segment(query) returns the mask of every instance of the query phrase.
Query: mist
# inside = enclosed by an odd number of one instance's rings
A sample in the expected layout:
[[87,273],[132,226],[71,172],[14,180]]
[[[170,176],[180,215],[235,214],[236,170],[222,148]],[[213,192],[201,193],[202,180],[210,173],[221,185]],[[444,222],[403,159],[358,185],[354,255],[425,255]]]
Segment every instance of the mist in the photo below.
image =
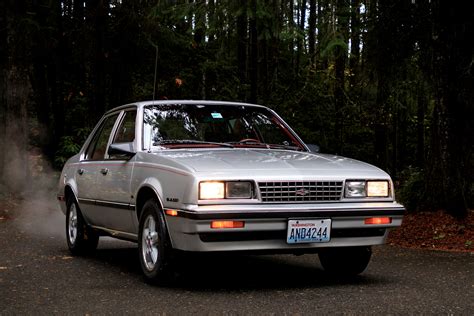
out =
[[12,157],[12,151],[8,157],[14,161],[24,161],[26,165],[15,163],[8,164],[8,172],[3,173],[2,182],[2,198],[5,202],[2,212],[7,219],[14,225],[18,227],[19,231],[25,234],[37,237],[48,238],[64,238],[65,217],[61,211],[56,199],[57,191],[57,185],[60,173],[54,170],[40,149],[36,147],[31,147],[25,151],[15,151],[14,154],[22,157]]

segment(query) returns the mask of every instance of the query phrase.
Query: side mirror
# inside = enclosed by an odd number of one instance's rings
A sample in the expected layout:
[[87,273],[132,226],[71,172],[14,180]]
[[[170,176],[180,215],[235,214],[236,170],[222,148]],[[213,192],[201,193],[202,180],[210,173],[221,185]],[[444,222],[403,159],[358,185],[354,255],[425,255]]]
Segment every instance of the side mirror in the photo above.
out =
[[107,152],[109,156],[115,156],[113,157],[120,158],[129,159],[135,155],[136,153],[132,142],[128,143],[115,143],[110,145]]
[[318,145],[314,144],[306,144],[306,145],[310,151],[310,152],[317,153],[320,151],[320,147]]

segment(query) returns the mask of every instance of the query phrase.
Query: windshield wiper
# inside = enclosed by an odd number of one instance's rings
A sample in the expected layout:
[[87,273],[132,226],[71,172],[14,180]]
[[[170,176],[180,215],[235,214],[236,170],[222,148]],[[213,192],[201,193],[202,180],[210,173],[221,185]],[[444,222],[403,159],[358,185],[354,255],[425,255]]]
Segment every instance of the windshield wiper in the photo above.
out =
[[192,140],[185,139],[183,140],[163,140],[153,143],[154,146],[165,145],[170,144],[196,144],[211,145],[215,145],[223,147],[234,148],[233,144],[226,143],[212,142],[208,141]]
[[283,149],[297,151],[301,151],[301,148],[299,146],[295,146],[275,144],[266,144],[267,148],[270,148]]
[[293,150],[300,151],[301,149],[300,147],[281,144],[273,144],[265,143],[254,140],[244,140],[246,141],[228,142],[231,144],[244,145],[248,145],[250,146],[255,145],[259,147],[257,148],[262,148],[273,149],[271,148],[280,149]]

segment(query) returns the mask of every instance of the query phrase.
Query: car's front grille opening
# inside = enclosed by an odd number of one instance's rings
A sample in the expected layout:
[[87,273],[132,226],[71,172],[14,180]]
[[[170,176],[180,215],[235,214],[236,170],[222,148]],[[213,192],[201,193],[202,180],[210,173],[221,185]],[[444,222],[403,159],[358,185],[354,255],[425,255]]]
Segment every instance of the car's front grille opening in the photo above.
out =
[[[286,231],[278,230],[280,231],[256,231],[248,232],[244,231],[236,232],[204,233],[198,234],[202,242],[222,242],[245,241],[274,240],[286,240]],[[357,229],[333,229],[331,232],[331,239],[336,238],[367,237],[379,237],[385,234],[385,228],[359,228]]]
[[337,201],[341,199],[343,187],[343,181],[280,181],[278,182],[259,182],[258,184],[263,202],[312,202],[333,201]]

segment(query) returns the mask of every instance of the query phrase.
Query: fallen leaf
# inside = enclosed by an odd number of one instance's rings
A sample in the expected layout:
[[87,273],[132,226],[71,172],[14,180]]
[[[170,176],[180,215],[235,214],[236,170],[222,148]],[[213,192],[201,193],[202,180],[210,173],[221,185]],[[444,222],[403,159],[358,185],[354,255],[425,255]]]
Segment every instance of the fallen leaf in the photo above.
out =
[[61,258],[61,259],[65,260],[69,260],[74,258],[70,256],[64,256],[62,257]]
[[2,266],[0,266],[0,270],[6,270],[9,268]]

